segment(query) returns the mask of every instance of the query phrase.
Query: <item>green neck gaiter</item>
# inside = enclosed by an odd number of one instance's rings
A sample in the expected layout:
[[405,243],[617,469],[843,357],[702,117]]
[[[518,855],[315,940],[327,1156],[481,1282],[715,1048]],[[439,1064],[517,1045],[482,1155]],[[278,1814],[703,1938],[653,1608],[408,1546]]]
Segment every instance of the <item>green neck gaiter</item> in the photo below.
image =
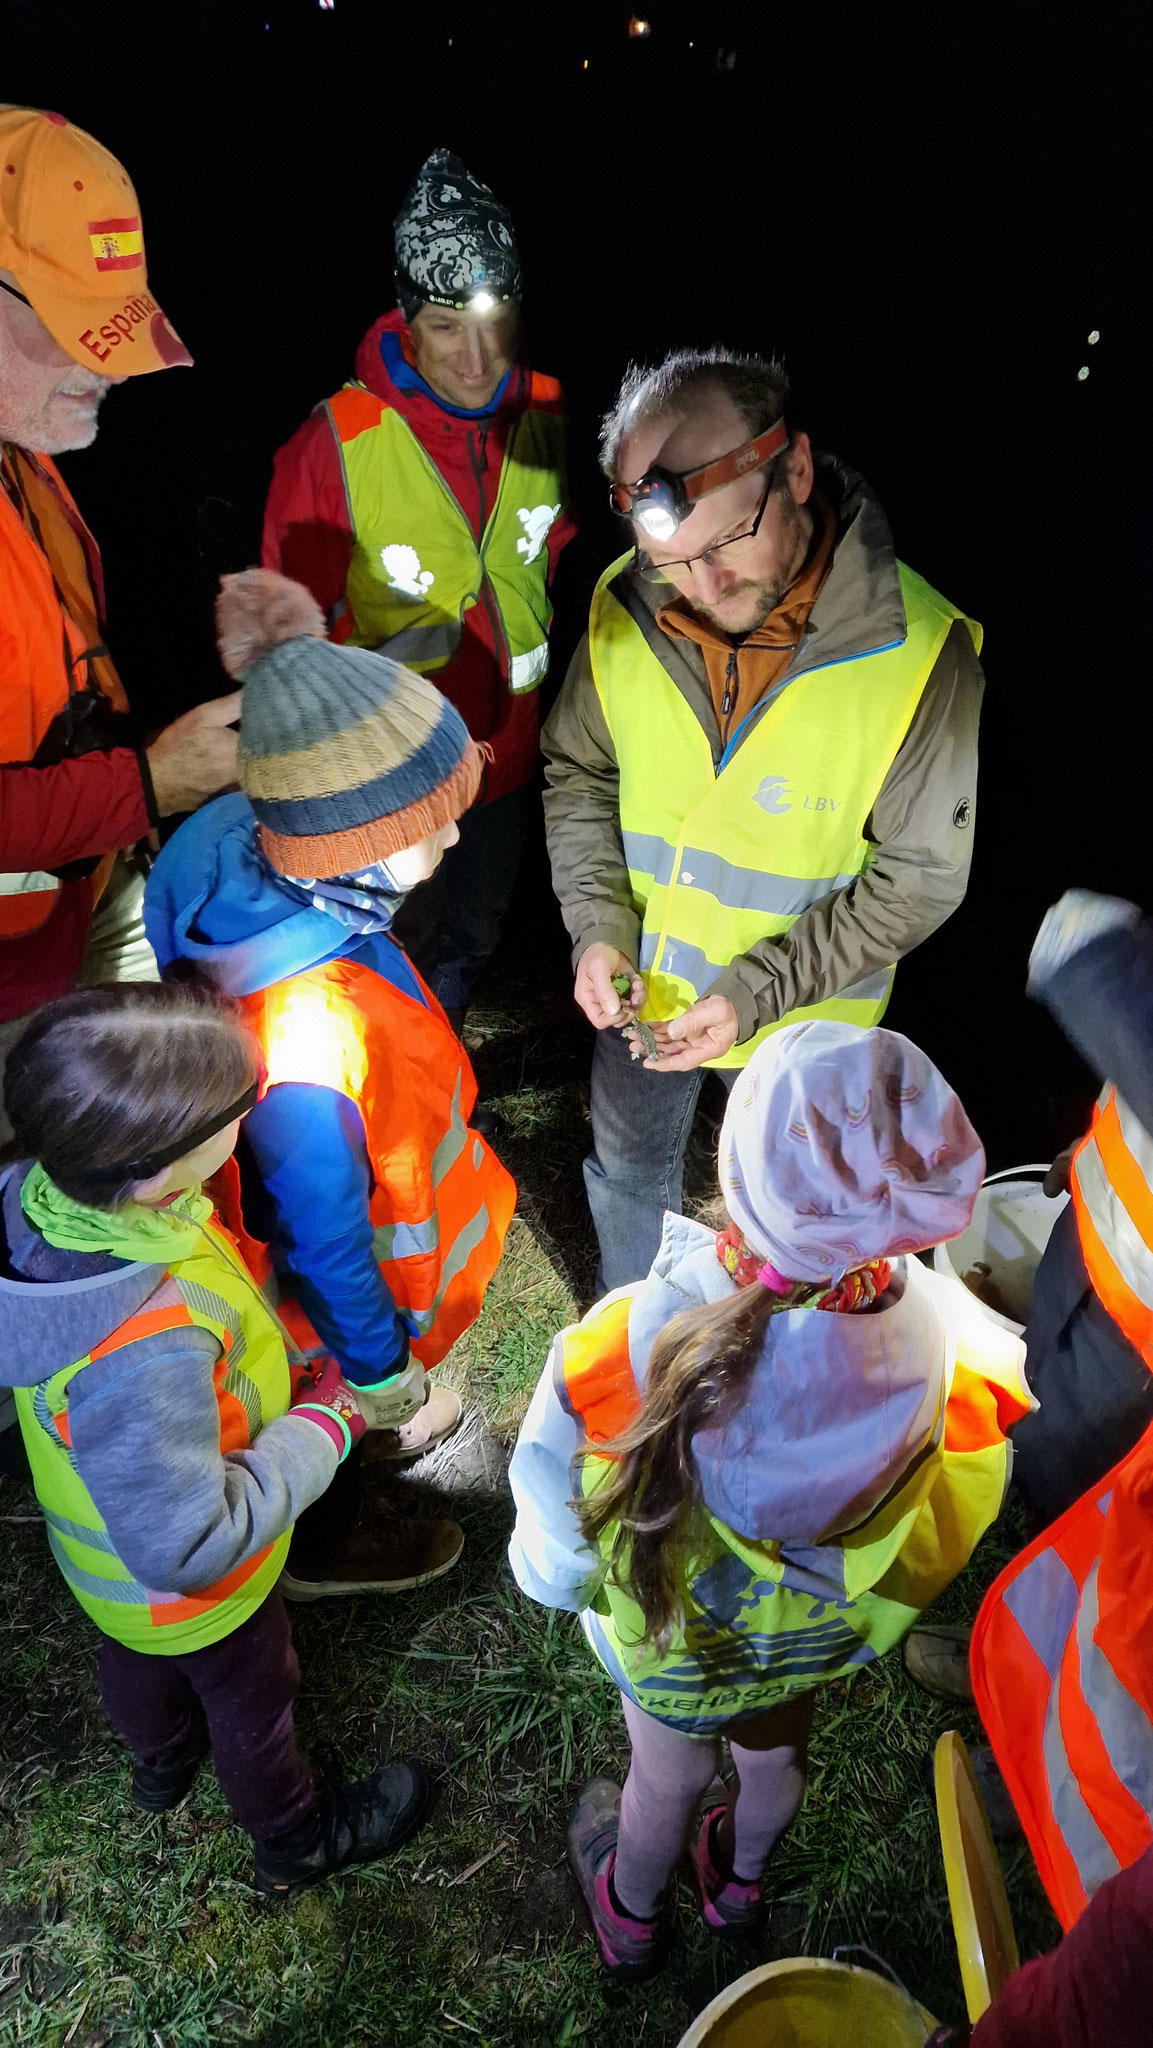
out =
[[56,1186],[41,1164],[34,1163],[21,1189],[21,1204],[26,1218],[48,1243],[59,1249],[85,1253],[104,1253],[128,1261],[169,1265],[191,1255],[202,1244],[201,1227],[212,1213],[212,1201],[198,1189],[188,1190],[162,1209],[131,1202],[115,1210],[97,1209],[71,1199]]

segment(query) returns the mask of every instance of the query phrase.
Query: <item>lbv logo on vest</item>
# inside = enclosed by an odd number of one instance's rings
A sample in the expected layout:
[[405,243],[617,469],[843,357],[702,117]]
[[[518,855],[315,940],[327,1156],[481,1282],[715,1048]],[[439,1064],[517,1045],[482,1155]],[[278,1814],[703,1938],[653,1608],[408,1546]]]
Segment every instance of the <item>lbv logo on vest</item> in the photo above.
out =
[[388,587],[400,594],[419,600],[424,596],[435,580],[434,572],[422,570],[417,550],[406,544],[390,544],[380,548],[381,560],[388,578]]
[[816,812],[833,812],[840,807],[840,801],[828,796],[818,796],[807,793],[799,796],[791,790],[786,777],[770,776],[763,779],[754,793],[754,800],[763,811],[770,815],[783,815],[795,808]]
[[559,503],[551,506],[540,504],[530,509],[521,507],[516,514],[525,529],[525,536],[516,542],[517,554],[523,555],[526,566],[534,561],[542,549],[550,529],[560,510]]

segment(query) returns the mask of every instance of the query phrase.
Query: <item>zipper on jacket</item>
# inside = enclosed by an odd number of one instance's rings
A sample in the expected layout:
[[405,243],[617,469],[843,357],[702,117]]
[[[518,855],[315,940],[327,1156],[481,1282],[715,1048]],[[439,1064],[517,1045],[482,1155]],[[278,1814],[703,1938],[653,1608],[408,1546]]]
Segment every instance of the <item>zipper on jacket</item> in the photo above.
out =
[[[487,428],[479,428],[475,436],[471,429],[467,436],[468,453],[478,493],[480,521],[480,532],[477,544],[482,566],[482,579],[479,597],[490,620],[497,660],[510,670],[511,660],[500,614],[488,576],[485,558],[485,542],[488,516],[484,484],[486,462]],[[479,457],[475,444],[479,440]]]
[[722,723],[721,727],[722,749],[727,744],[731,721],[739,695],[739,674],[737,649],[733,649],[729,655],[726,666],[724,686],[720,709]]
[[[486,455],[487,429],[482,427],[475,434],[471,429],[467,436],[468,453],[478,493],[479,513],[478,547],[482,546],[487,522],[487,511],[484,482]],[[474,444],[479,439],[479,457]]]

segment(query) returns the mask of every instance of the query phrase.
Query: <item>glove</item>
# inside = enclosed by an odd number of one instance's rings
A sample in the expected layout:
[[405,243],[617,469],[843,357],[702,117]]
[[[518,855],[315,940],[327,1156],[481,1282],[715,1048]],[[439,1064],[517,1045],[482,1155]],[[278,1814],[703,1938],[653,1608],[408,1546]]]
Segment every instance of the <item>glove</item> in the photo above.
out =
[[358,1439],[365,1433],[366,1421],[358,1403],[357,1392],[345,1381],[335,1360],[328,1358],[313,1376],[302,1379],[293,1398],[290,1411],[324,1430],[338,1449],[338,1462],[342,1462]]
[[355,1394],[368,1429],[394,1429],[409,1421],[417,1414],[427,1398],[428,1384],[424,1366],[410,1358],[403,1371],[372,1385],[357,1385]]

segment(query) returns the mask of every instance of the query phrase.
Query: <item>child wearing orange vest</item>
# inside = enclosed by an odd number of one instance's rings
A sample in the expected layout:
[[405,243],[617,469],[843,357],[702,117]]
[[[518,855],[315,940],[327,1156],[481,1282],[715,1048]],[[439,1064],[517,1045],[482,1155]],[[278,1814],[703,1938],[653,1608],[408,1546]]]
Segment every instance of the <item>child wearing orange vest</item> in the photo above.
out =
[[[477,1092],[468,1059],[440,1007],[390,932],[404,895],[434,872],[480,787],[484,755],[452,705],[426,679],[367,649],[328,643],[319,607],[304,588],[266,570],[226,578],[217,612],[222,660],[243,685],[238,794],[219,799],[186,822],[165,846],[148,880],[144,922],[164,972],[187,963],[238,1002],[267,1063],[268,1083],[238,1147],[239,1174],[225,1205],[261,1278],[270,1266],[287,1324],[306,1352],[318,1346],[335,1357],[369,1417],[373,1451],[389,1460],[425,1452],[460,1423],[460,1399],[426,1376],[477,1315],[516,1201],[514,1183],[470,1120]],[[452,1569],[464,1539],[455,1521],[400,1518],[378,1494],[360,1522],[360,1454],[297,1531],[283,1591],[296,1600],[411,1588]]]
[[359,1782],[318,1791],[293,1735],[292,1703],[300,1673],[278,1584],[295,1518],[323,1495],[364,1426],[356,1398],[329,1359],[311,1377],[291,1373],[283,1334],[199,1185],[225,1162],[259,1090],[259,1061],[250,1037],[218,1002],[199,992],[145,983],[80,991],[42,1007],[15,1044],[5,1075],[5,1105],[24,1157],[0,1176],[0,1377],[11,1385],[50,1545],[68,1585],[101,1632],[100,1681],[105,1711],[133,1754],[132,1798],[144,1811],[162,1812],[180,1803],[208,1749],[235,1819],[254,1837],[256,1886],[280,1893],[387,1852],[419,1825],[428,1797],[420,1764],[393,1761]]
[[569,1828],[569,1853],[607,1970],[640,1979],[660,1966],[668,1941],[661,1900],[728,1741],[735,1770],[728,1794],[693,1829],[690,1852],[704,1920],[714,1935],[736,1934],[756,1920],[763,1867],[801,1800],[814,1687],[866,1665],[894,1644],[962,1566],[1001,1506],[1009,1467],[1004,1428],[1028,1408],[1021,1341],[995,1328],[959,1283],[931,1273],[910,1254],[964,1230],[983,1174],[983,1152],[956,1096],[922,1052],[897,1033],[814,1020],[784,1028],[760,1046],[730,1096],[718,1157],[728,1222],[723,1232],[668,1214],[661,1250],[646,1281],[610,1295],[556,1342],[522,1428],[510,1473],[518,1514],[509,1556],[520,1587],[545,1605],[579,1610],[592,1650],[621,1690],[633,1757],[623,1792],[603,1777],[583,1788]]

